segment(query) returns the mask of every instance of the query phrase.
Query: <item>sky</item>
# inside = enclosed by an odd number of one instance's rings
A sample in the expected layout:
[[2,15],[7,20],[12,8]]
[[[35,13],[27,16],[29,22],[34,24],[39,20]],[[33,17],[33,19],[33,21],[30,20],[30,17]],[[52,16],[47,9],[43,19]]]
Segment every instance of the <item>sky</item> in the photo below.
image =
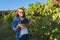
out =
[[46,3],[46,0],[0,0],[0,10],[14,10],[18,8],[18,7],[22,7],[22,6],[26,8],[30,7],[29,6],[29,3],[34,3],[35,4],[37,2],[42,2]]

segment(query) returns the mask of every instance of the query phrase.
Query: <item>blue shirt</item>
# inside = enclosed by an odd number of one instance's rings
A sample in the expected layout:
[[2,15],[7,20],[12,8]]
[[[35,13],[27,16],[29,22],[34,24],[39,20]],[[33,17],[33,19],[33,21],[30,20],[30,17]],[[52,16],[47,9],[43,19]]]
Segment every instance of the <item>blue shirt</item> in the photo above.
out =
[[[20,32],[21,32],[20,29],[16,30],[16,28],[18,24],[18,22],[22,22],[21,21],[19,17],[17,17],[13,19],[12,26],[15,33],[16,31],[16,40],[21,40],[19,38],[21,37]],[[30,32],[28,27],[28,31],[29,37],[30,39]],[[25,20],[26,23],[28,23],[28,20]]]

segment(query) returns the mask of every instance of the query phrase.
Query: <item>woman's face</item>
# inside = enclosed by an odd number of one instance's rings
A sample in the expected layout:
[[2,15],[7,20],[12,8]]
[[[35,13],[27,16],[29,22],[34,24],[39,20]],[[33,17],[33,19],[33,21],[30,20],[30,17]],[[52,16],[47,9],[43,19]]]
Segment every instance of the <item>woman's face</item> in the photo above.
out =
[[18,12],[19,17],[23,17],[24,15],[24,11],[21,9],[19,9]]

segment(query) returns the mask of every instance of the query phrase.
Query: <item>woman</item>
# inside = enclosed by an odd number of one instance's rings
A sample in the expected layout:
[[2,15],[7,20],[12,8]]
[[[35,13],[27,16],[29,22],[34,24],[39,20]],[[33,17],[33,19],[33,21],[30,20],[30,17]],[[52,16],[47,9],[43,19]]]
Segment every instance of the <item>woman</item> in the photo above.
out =
[[19,8],[16,12],[16,18],[13,19],[12,25],[13,29],[16,33],[16,40],[29,40],[30,36],[29,27],[30,24],[28,20],[25,16],[25,13],[23,8]]

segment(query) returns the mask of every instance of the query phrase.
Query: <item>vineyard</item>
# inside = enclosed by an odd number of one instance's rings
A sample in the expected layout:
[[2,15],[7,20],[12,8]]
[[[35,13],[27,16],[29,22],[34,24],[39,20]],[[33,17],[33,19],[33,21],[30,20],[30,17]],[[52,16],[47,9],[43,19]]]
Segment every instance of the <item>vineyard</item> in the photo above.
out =
[[[23,7],[25,11],[26,15],[26,16],[31,23],[32,21],[32,26],[30,28],[31,33],[30,31],[31,35],[31,40],[60,40],[60,3],[56,3],[51,0],[47,0],[47,3],[45,4],[41,2],[37,2],[36,4],[31,3],[30,5],[29,3],[29,8],[25,8]],[[0,40],[5,40],[3,39],[8,40],[15,40],[15,34],[12,29],[12,21],[14,17],[15,19],[16,15],[16,10],[9,10],[7,11],[2,11],[2,14],[0,14],[1,15],[0,18],[1,19],[0,22],[0,27],[1,25],[0,30]]]

